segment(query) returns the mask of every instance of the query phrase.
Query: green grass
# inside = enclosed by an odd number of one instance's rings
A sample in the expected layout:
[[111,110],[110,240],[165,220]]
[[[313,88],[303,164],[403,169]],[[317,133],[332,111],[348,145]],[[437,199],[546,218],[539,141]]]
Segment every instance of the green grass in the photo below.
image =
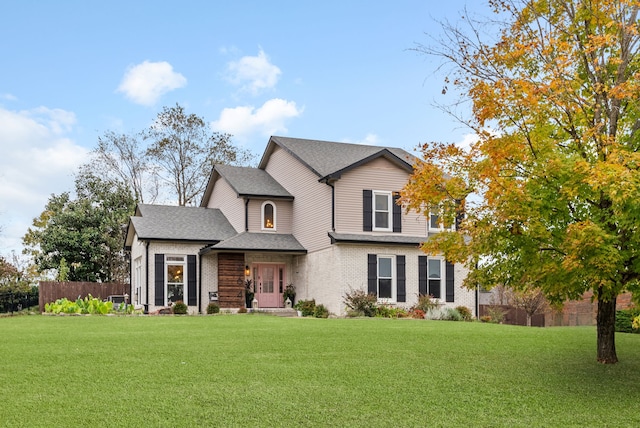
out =
[[605,366],[595,362],[595,328],[535,328],[475,323],[411,320],[369,319],[302,319],[252,315],[181,317],[70,317],[28,316],[0,318],[0,426],[50,427],[99,426],[171,427],[222,426],[326,426],[409,427],[413,426],[536,427],[546,426],[640,427],[640,335],[617,334],[619,365]]

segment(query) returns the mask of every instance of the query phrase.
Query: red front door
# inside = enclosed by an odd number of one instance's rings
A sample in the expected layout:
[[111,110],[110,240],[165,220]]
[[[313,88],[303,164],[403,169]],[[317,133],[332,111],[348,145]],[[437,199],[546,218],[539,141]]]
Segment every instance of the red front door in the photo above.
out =
[[258,264],[253,267],[254,282],[256,285],[256,297],[259,308],[274,308],[283,307],[282,295],[284,287],[284,265],[274,264]]

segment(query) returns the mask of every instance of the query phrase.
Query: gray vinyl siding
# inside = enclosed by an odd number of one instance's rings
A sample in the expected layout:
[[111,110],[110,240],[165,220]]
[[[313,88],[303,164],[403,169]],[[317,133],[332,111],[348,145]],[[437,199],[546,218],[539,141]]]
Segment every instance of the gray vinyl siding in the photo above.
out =
[[[335,183],[336,195],[336,233],[363,233],[363,198],[362,193],[363,189],[383,191],[400,191],[407,182],[410,174],[383,158],[377,158],[368,163],[347,172]],[[403,208],[402,225],[402,234],[414,236],[426,236],[426,218],[414,211],[405,213]],[[380,233],[393,233],[391,232],[376,232]]]
[[319,177],[312,172],[299,161],[277,146],[266,164],[266,171],[274,178],[288,191],[295,197],[292,206],[292,232],[300,243],[310,252],[317,251],[330,245],[328,233],[331,229],[331,189],[328,185],[318,182]]
[[241,232],[245,230],[244,200],[238,196],[225,179],[219,177],[214,186],[211,196],[208,201],[207,208],[218,208],[225,216],[237,232]]
[[275,233],[290,234],[292,233],[292,215],[293,209],[291,201],[275,200],[271,199],[250,199],[248,206],[249,217],[248,215],[249,232],[264,232],[261,227],[261,218],[262,204],[268,200],[272,202],[276,207],[276,228]]

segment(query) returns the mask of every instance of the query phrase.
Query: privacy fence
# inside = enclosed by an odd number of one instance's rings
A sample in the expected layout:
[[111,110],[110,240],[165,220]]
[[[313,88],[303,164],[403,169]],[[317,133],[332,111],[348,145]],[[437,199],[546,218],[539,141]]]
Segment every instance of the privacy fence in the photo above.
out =
[[40,312],[44,312],[45,303],[53,302],[61,298],[66,298],[70,300],[76,300],[78,297],[83,298],[89,295],[101,299],[106,299],[110,296],[115,295],[119,295],[130,294],[130,285],[122,283],[106,283],[84,282],[65,282],[41,281],[39,284],[39,306]]
[[30,287],[29,290],[23,291],[12,290],[7,288],[3,289],[0,289],[0,313],[10,313],[17,312],[36,305],[39,303],[38,296],[38,287]]

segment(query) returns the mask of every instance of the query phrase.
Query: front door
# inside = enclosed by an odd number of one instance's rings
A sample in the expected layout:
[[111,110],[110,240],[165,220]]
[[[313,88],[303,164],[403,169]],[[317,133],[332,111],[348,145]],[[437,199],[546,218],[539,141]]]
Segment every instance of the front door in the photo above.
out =
[[258,304],[259,308],[274,308],[283,307],[282,297],[284,286],[284,276],[285,272],[284,265],[276,264],[258,264],[253,266],[253,276]]

